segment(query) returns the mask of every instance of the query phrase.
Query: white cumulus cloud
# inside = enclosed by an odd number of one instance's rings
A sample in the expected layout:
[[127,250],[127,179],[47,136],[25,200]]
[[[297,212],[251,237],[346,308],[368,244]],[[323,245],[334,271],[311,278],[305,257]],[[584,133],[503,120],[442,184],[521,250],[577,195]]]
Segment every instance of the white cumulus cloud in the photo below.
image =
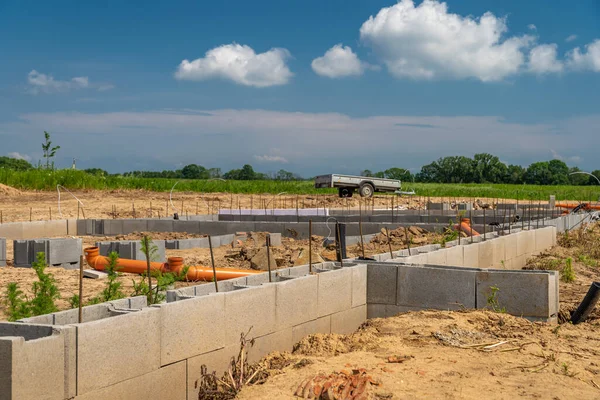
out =
[[589,70],[595,72],[600,72],[600,39],[596,39],[596,40],[585,46],[585,50],[583,52],[578,46],[567,54],[567,62],[570,67],[577,70]]
[[571,42],[577,39],[578,36],[574,34],[570,35],[564,40],[567,42]]
[[57,80],[51,75],[41,73],[33,69],[28,75],[29,92],[33,94],[65,92],[72,90],[85,89],[91,88],[101,91],[109,90],[115,87],[111,84],[105,84],[91,83],[88,77],[75,77],[68,80]]
[[280,48],[274,48],[262,53],[256,53],[250,46],[234,43],[217,47],[207,51],[204,57],[190,61],[186,59],[181,62],[175,74],[176,78],[182,80],[204,80],[217,78],[226,79],[242,85],[257,87],[266,87],[287,84],[293,75],[286,63],[290,55],[288,50]]
[[456,79],[473,78],[483,81],[497,81],[518,73],[525,62],[525,56],[522,50],[530,45],[534,40],[533,36],[504,37],[508,30],[505,18],[499,18],[488,12],[477,18],[449,13],[447,4],[432,0],[426,0],[417,6],[412,0],[402,0],[393,6],[381,9],[375,17],[371,16],[360,28],[360,35],[363,42],[372,47],[375,52],[383,61],[392,75],[400,78],[407,77],[415,79]]
[[11,152],[6,155],[10,158],[21,160],[30,161],[31,159],[31,157],[25,154],[21,154],[17,152]]
[[313,71],[319,75],[331,78],[336,78],[362,75],[365,69],[368,65],[362,62],[349,46],[344,46],[341,44],[337,44],[329,49],[324,55],[313,60],[311,64]]
[[281,156],[259,155],[255,155],[254,157],[257,161],[262,162],[287,163],[289,163],[287,159]]
[[533,24],[529,24],[528,27],[529,30],[535,31],[537,30],[537,26]]
[[529,56],[529,63],[528,68],[530,72],[538,74],[555,73],[562,72],[564,67],[563,62],[557,59],[557,44],[544,44],[542,45],[538,45],[531,49]]

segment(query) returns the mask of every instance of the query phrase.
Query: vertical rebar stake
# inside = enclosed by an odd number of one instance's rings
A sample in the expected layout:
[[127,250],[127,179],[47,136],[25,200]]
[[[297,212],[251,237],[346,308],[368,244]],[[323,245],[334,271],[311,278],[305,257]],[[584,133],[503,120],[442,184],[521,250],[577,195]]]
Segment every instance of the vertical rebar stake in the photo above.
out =
[[79,289],[78,310],[78,322],[81,323],[83,322],[82,313],[82,307],[83,301],[82,303],[83,291],[83,277],[84,263],[84,259],[83,255],[80,255],[80,259],[79,280]]
[[363,235],[362,226],[362,218],[363,217],[359,216],[359,231],[361,243],[362,254],[362,258],[365,259],[365,251]]
[[484,233],[483,232],[484,239],[482,240],[486,241],[487,224],[486,223],[486,208],[484,208],[483,211],[483,227]]
[[386,235],[387,237],[389,250],[391,259],[394,259],[393,254],[391,242],[391,238],[389,234],[388,228],[386,227],[385,226]]
[[266,237],[266,244],[267,258],[267,262],[269,278],[269,281],[271,284],[272,280],[271,268],[270,251],[270,243],[271,241],[270,234],[267,234]]
[[211,236],[209,235],[208,234],[208,239],[210,252],[211,258],[211,264],[213,272],[213,279],[215,286],[215,291],[218,292],[218,287],[216,271],[215,266],[213,249]]
[[309,249],[309,273],[312,273],[312,229],[312,219],[309,219],[309,243],[308,241]]
[[340,223],[336,222],[337,236],[338,239],[336,244],[338,249],[339,256],[340,262],[340,266],[343,267],[343,259],[342,248],[341,244],[342,240],[340,230],[339,224]]

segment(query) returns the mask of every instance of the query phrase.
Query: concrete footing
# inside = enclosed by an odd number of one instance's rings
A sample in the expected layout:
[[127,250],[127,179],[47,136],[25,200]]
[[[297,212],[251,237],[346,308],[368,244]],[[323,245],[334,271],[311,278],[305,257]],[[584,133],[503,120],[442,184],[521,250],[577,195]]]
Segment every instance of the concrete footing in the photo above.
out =
[[[119,258],[137,260],[146,260],[146,256],[142,250],[141,241],[107,241],[105,242],[96,242],[95,244],[99,249],[100,255],[105,256],[112,252],[116,252],[119,254]],[[156,240],[152,242],[156,249],[155,259],[150,261],[163,262],[166,260],[165,249],[165,240]]]

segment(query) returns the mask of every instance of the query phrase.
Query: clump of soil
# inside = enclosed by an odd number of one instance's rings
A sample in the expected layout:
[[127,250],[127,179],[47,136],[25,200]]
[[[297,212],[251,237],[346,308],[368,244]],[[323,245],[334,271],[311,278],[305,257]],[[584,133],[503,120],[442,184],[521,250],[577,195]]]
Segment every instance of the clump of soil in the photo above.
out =
[[295,344],[293,351],[293,355],[318,356],[335,356],[341,354],[372,348],[377,345],[377,338],[380,334],[377,328],[378,322],[371,320],[362,325],[356,332],[350,335],[330,334],[315,334],[304,337],[301,341]]
[[7,197],[12,196],[17,196],[21,194],[22,193],[18,190],[10,186],[2,184],[0,184],[0,195],[7,196]]
[[107,237],[103,240],[132,240],[137,241],[141,240],[144,236],[148,236],[153,240],[174,240],[181,239],[202,238],[208,236],[204,234],[198,234],[182,232],[135,232],[125,235],[119,235],[112,237]]

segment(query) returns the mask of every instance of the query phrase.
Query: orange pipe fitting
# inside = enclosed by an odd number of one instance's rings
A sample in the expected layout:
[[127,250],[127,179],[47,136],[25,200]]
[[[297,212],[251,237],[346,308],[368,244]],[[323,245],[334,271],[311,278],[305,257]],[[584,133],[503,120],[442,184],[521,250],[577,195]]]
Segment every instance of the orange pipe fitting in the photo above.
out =
[[467,235],[471,236],[479,236],[480,234],[471,227],[471,222],[469,218],[462,218],[460,223],[461,224],[455,225],[455,229],[466,233]]
[[[88,247],[84,251],[88,265],[97,270],[104,270],[109,262],[107,257],[99,255],[99,247]],[[120,272],[134,273],[141,274],[147,272],[147,262],[142,260],[132,260],[119,258],[117,266]],[[182,257],[170,257],[167,263],[151,262],[150,265],[151,270],[166,272],[173,272],[179,274],[182,270],[184,266]],[[197,266],[190,266],[185,277],[189,281],[200,281],[204,280],[209,281],[213,281],[213,271],[211,267]],[[223,280],[237,278],[262,273],[262,271],[243,270],[224,268],[215,268],[216,272],[217,280]]]

